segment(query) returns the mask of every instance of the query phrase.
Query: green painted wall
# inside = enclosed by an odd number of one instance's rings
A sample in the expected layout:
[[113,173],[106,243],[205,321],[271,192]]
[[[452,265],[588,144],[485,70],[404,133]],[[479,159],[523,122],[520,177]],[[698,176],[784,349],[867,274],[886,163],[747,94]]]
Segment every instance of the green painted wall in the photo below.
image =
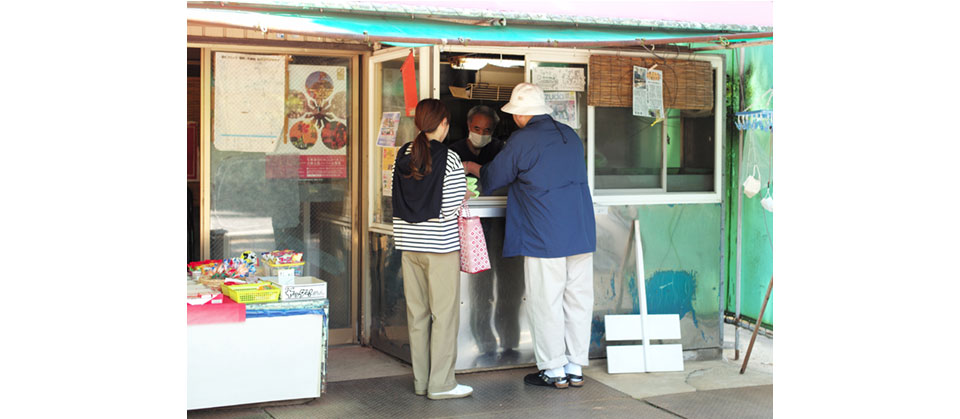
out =
[[680,318],[681,340],[684,350],[721,348],[719,311],[720,299],[722,228],[722,208],[720,204],[684,204],[677,205],[611,206],[607,213],[597,215],[597,250],[594,255],[594,313],[591,342],[591,354],[602,354],[606,346],[604,318],[605,314],[637,314],[640,310],[634,241],[630,238],[633,220],[639,220],[643,249],[644,279],[648,314],[678,314]]
[[683,318],[688,314],[693,324],[682,322],[684,348],[720,346],[718,324],[719,303],[721,226],[721,204],[701,204],[697,205],[660,205],[640,206],[636,209],[643,241],[644,265],[648,308],[649,314],[663,314],[678,313]]
[[[727,103],[727,135],[725,146],[724,164],[727,175],[725,187],[726,218],[724,243],[726,248],[725,271],[726,292],[725,311],[732,314],[735,310],[737,207],[738,187],[754,167],[749,162],[739,171],[739,132],[733,123],[736,112],[740,110],[739,99],[742,93],[744,105],[752,110],[772,109],[773,102],[767,103],[770,95],[764,95],[773,88],[772,45],[726,51]],[[773,231],[773,213],[764,210],[759,203],[768,190],[773,197],[772,168],[772,134],[760,130],[744,131],[744,154],[748,161],[757,161],[762,183],[762,190],[752,198],[743,197],[741,252],[741,315],[754,319],[758,316],[773,270],[772,237]],[[773,325],[773,301],[776,293],[772,293],[761,321],[769,327]],[[739,71],[738,64],[741,53],[744,57],[743,92],[739,86]]]

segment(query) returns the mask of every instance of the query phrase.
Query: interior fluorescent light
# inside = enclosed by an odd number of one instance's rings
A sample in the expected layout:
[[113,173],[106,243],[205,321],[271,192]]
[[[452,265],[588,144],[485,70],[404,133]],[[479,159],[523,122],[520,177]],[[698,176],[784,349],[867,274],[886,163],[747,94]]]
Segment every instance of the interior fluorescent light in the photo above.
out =
[[452,68],[463,70],[479,70],[483,68],[488,64],[500,67],[523,67],[526,63],[522,60],[513,60],[509,59],[505,60],[496,58],[491,59],[485,58],[475,58],[467,57],[459,61],[459,65],[451,63]]

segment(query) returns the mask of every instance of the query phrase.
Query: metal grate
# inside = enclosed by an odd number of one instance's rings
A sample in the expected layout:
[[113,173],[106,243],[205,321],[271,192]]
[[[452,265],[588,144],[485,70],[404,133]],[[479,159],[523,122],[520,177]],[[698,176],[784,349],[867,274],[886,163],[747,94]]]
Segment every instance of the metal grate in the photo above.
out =
[[647,403],[684,418],[694,419],[723,418],[773,418],[773,385],[757,386],[694,392],[660,396],[644,399]]
[[671,418],[675,417],[587,377],[587,384],[581,388],[558,389],[525,385],[522,381],[524,375],[535,370],[531,368],[456,375],[458,383],[472,386],[475,392],[467,398],[435,401],[413,394],[413,377],[409,375],[330,383],[327,393],[320,398],[304,405],[264,408],[274,418],[351,417],[378,418],[489,417],[505,418],[556,417],[632,417]]

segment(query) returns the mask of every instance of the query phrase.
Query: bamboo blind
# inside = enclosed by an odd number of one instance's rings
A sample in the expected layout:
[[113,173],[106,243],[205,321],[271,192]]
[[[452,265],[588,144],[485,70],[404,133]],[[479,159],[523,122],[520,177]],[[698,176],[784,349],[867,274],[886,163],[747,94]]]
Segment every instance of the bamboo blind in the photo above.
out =
[[632,107],[632,88],[633,66],[650,67],[657,63],[656,70],[662,71],[664,108],[687,110],[711,110],[714,104],[714,76],[709,62],[668,59],[664,60],[644,57],[626,57],[610,55],[592,55],[589,62],[588,105],[604,107]]

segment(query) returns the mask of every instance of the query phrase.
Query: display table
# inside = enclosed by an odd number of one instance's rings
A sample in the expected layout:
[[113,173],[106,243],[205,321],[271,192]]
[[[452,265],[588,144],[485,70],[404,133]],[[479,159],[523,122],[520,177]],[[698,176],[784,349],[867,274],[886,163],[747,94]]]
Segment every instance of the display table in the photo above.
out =
[[[188,348],[187,409],[194,409],[292,399],[319,397],[325,389],[329,301],[323,300],[250,304],[245,307],[245,320],[203,324],[189,324],[191,312],[188,312]],[[223,304],[229,304],[226,297]]]

